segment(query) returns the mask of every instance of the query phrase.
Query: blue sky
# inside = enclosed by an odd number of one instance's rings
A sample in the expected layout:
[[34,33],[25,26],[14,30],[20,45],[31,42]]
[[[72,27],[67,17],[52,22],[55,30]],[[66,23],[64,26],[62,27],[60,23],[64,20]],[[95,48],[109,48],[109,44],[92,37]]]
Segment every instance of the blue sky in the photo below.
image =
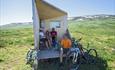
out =
[[[103,14],[114,14],[115,16],[115,0],[44,0],[46,1],[63,10],[67,12],[68,13],[68,17],[80,16],[87,15]],[[0,25],[9,24],[9,23],[22,22],[31,22],[32,20],[32,7],[31,0],[0,0]]]

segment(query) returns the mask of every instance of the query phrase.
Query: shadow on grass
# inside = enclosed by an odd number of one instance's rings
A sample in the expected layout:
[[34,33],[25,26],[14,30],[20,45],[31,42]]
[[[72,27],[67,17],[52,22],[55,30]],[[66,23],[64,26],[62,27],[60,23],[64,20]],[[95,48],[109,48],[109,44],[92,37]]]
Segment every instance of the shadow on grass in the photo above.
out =
[[[72,65],[72,63],[70,62],[67,64],[63,63],[63,64],[64,65],[60,66],[59,60],[59,58],[55,58],[57,59],[43,60],[39,61],[39,66],[38,64],[39,70],[70,70],[70,69]],[[96,59],[96,63],[91,64],[93,63],[89,64],[87,63],[83,63],[79,66],[78,70],[107,70],[108,64],[107,66],[107,61],[99,57],[96,57],[98,58],[94,58]],[[60,67],[61,67],[64,66],[63,67],[63,68],[60,69]],[[77,67],[77,64],[76,65]]]
[[83,63],[81,64],[79,68],[79,70],[107,70],[108,67],[107,62],[107,61],[99,57],[95,58],[96,61],[97,62],[88,64],[86,63],[87,64]]
[[107,61],[99,57],[97,59],[97,63],[96,64],[99,68],[101,70],[107,70],[108,67],[107,62]]
[[0,59],[0,62],[3,62],[5,60]]

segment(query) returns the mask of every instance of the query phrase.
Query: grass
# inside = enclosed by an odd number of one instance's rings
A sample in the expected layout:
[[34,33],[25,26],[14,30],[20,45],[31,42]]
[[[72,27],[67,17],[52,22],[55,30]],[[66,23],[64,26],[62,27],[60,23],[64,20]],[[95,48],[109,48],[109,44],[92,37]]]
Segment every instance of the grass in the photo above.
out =
[[81,37],[83,38],[81,42],[84,46],[85,47],[87,48],[87,45],[89,42],[90,46],[89,48],[94,48],[98,51],[99,57],[100,57],[105,60],[106,60],[108,65],[107,69],[112,70],[114,70],[115,68],[115,54],[114,56],[115,52],[115,19],[94,19],[96,20],[92,20],[88,21],[90,20],[80,21],[69,21],[70,25],[69,23],[69,29],[71,33],[71,35],[77,39]]
[[25,62],[27,61],[25,59],[27,51],[31,48],[32,48],[34,44],[33,44],[34,42],[33,37],[33,33],[32,28],[23,28],[21,29],[4,29],[0,30],[0,70],[10,70],[8,69],[13,70],[31,70],[31,69],[28,65],[27,66]]
[[[97,70],[114,70],[115,68],[115,35],[115,19],[94,19],[96,20],[92,20],[76,21],[69,21],[69,30],[71,34],[71,36],[76,38],[77,39],[81,37],[82,37],[82,39],[81,43],[82,43],[84,47],[89,48],[95,48],[98,52],[100,61],[101,60],[102,64],[97,64]],[[31,70],[31,67],[27,65],[25,59],[27,51],[31,48],[33,48],[34,42],[33,33],[33,29],[30,27],[24,27],[20,28],[13,28],[7,29],[9,28],[4,29],[0,29],[0,70]],[[81,69],[79,70],[90,70],[86,68],[93,68],[93,66],[89,65],[84,65],[80,66]],[[107,63],[106,68],[102,68],[104,67],[101,65],[105,63],[106,65]],[[90,47],[87,47],[88,42],[90,45]],[[94,70],[96,69],[91,69]],[[95,66],[94,68],[96,68]]]

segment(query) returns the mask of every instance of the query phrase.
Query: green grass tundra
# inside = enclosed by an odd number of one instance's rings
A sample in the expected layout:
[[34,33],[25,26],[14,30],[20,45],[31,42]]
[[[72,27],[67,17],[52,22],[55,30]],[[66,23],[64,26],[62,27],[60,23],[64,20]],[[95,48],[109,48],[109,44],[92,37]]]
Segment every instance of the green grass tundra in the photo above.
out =
[[[80,66],[80,70],[114,70],[115,68],[115,19],[107,18],[109,19],[99,19],[87,20],[79,21],[75,20],[71,21],[68,21],[68,27],[72,37],[75,37],[77,39],[81,37],[82,37],[82,41],[81,42],[85,48],[95,48],[97,51],[100,59],[100,63],[99,63],[95,65],[87,65],[83,64]],[[1,28],[0,31],[0,70],[31,70],[31,67],[28,65],[26,65],[26,61],[25,59],[27,51],[31,48],[33,48],[34,44],[33,31],[32,26],[30,26],[28,27],[9,28]],[[52,69],[46,67],[47,70],[54,70],[53,66]],[[89,42],[89,47],[87,47],[87,45]],[[40,70],[42,70],[41,68]]]

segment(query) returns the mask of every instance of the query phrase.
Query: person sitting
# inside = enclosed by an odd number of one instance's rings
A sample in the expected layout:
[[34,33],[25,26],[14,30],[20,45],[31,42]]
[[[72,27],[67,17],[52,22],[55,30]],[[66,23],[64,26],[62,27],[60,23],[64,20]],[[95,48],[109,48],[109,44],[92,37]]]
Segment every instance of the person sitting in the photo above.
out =
[[83,47],[82,44],[78,43],[80,42],[82,38],[80,38],[77,40],[76,41],[73,37],[73,42],[74,46],[73,47],[75,46],[75,48],[79,48],[79,50],[81,55],[84,55]]
[[70,39],[65,35],[64,35],[63,39],[61,41],[61,45],[63,49],[63,53],[66,54],[67,54],[67,53],[70,49],[72,47],[72,43]]
[[86,61],[85,53],[83,49],[83,47],[81,43],[78,42],[80,42],[82,38],[79,38],[76,42],[75,38],[72,38],[73,44],[73,46],[71,46],[75,49],[74,50],[78,51],[78,52]]
[[46,35],[46,39],[48,43],[49,44],[47,45],[51,47],[51,39],[50,32],[47,30],[45,34]]
[[49,48],[48,45],[48,43],[47,43],[45,35],[42,29],[41,28],[39,34],[40,40],[40,44],[42,42],[46,44],[44,45],[48,48]]
[[56,47],[54,46],[56,46],[57,35],[57,31],[55,31],[55,28],[52,28],[52,31],[50,32],[52,40],[52,46]]

